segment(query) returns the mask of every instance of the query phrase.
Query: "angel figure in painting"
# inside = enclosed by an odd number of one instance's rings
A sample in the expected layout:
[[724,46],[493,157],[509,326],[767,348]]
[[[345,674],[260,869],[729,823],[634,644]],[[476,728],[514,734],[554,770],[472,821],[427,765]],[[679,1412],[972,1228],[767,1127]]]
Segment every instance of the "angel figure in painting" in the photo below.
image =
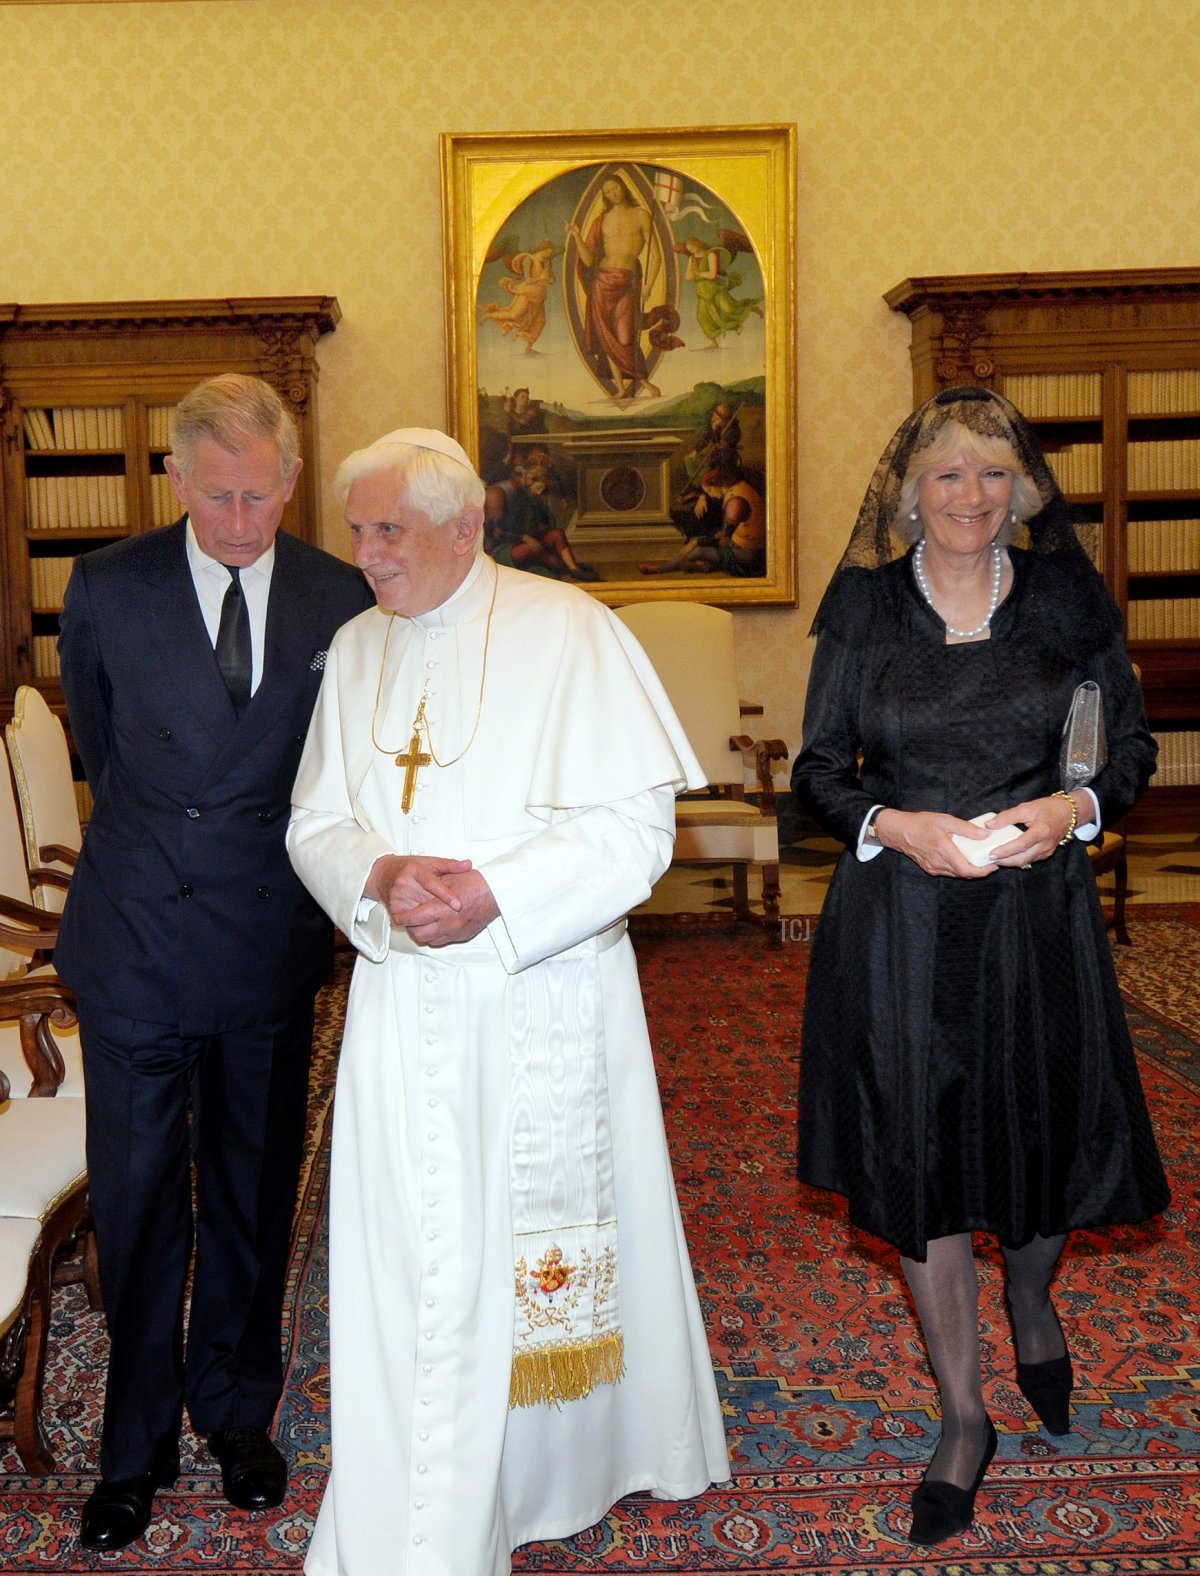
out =
[[749,315],[765,316],[759,298],[735,298],[733,293],[743,282],[741,273],[727,265],[722,266],[722,252],[731,260],[740,252],[753,253],[752,244],[746,236],[737,231],[721,228],[715,241],[707,242],[696,236],[690,236],[682,243],[676,243],[675,249],[689,256],[684,278],[696,284],[697,298],[697,321],[708,342],[706,349],[720,349],[720,340],[729,332],[740,333]]
[[525,355],[538,354],[533,348],[547,324],[546,300],[550,287],[555,281],[553,258],[563,250],[549,239],[533,250],[504,255],[503,260],[508,273],[499,280],[499,287],[512,298],[509,304],[491,303],[483,305],[482,314],[486,319],[497,324],[506,337],[511,334],[525,342]]

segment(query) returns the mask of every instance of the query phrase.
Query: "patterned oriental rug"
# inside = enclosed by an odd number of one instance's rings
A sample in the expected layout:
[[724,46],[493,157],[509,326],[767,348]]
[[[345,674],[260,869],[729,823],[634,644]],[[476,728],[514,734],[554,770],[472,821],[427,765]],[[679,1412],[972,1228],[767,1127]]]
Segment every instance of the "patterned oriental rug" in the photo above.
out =
[[[1133,908],[1131,948],[1114,948],[1148,1095],[1175,1195],[1172,1209],[1159,1223],[1076,1237],[1057,1286],[1078,1372],[1073,1433],[1056,1439],[1039,1429],[1017,1391],[995,1247],[980,1246],[987,1399],[1001,1444],[979,1497],[976,1525],[963,1537],[928,1553],[906,1543],[909,1493],[937,1439],[936,1395],[894,1252],[846,1225],[839,1203],[802,1187],[792,1178],[798,1021],[814,920],[785,921],[786,945],[766,951],[759,937],[690,933],[639,938],[638,951],[681,1199],[726,1414],[735,1477],[697,1501],[675,1505],[633,1496],[577,1538],[518,1551],[518,1572],[612,1573],[953,1573],[957,1576],[1065,1576],[1200,1572],[1200,992],[1200,906]],[[46,1409],[60,1470],[50,1479],[25,1478],[13,1454],[0,1455],[0,1572],[159,1572],[249,1576],[299,1570],[324,1481],[328,1455],[324,1203],[333,1066],[346,969],[322,999],[311,1125],[285,1335],[290,1376],[278,1432],[294,1467],[288,1501],[279,1513],[248,1515],[228,1511],[204,1445],[188,1436],[178,1489],[159,1495],[149,1541],[117,1556],[88,1558],[75,1541],[77,1510],[95,1471],[105,1332],[73,1287],[57,1294]]]

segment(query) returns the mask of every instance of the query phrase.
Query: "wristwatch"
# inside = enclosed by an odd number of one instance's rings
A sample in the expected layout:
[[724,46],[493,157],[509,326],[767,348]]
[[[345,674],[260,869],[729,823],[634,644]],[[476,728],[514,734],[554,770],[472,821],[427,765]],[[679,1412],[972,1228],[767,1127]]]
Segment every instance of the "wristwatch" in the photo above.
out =
[[865,830],[863,838],[864,842],[877,846],[883,847],[879,836],[877,824],[878,817],[884,807],[880,807],[872,815]]

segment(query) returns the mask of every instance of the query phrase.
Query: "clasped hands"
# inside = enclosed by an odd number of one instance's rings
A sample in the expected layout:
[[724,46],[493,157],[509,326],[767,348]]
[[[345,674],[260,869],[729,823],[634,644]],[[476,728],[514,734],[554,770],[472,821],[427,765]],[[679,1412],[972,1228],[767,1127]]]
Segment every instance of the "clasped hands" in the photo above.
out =
[[[1051,795],[1013,805],[995,815],[985,828],[949,814],[937,812],[910,812],[889,808],[879,811],[874,820],[880,843],[912,858],[927,874],[972,879],[986,878],[997,866],[1024,867],[1051,857],[1072,824],[1071,809],[1064,797]],[[953,840],[954,836],[981,841],[991,833],[1014,823],[1025,828],[1019,837],[996,848],[986,863],[975,866]],[[1092,814],[1090,807],[1078,816],[1081,822]]]
[[385,855],[374,861],[363,894],[385,905],[393,924],[404,927],[414,942],[433,948],[471,940],[500,913],[488,882],[470,861],[419,855]]

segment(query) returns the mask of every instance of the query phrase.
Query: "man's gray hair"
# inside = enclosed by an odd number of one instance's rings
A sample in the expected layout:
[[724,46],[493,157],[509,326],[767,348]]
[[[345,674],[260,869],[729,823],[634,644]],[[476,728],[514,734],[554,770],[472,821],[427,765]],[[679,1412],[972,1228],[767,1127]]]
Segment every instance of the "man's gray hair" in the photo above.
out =
[[402,429],[350,454],[339,467],[334,480],[334,494],[343,506],[354,483],[370,475],[386,473],[395,474],[398,495],[437,526],[457,520],[467,508],[482,508],[486,488],[455,441],[432,429]]
[[171,419],[171,454],[185,480],[191,473],[196,443],[206,437],[232,453],[238,453],[263,438],[276,442],[281,480],[289,480],[299,457],[299,439],[295,421],[274,389],[259,377],[227,372],[201,384],[179,400]]

